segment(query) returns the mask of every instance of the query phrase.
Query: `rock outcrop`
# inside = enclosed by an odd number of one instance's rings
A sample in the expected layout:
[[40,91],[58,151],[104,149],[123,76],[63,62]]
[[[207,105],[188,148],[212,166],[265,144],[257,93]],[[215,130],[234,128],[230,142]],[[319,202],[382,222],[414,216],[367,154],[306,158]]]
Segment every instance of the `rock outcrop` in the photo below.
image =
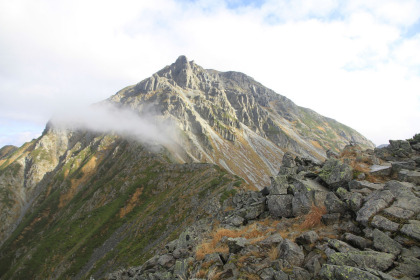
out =
[[[398,169],[388,176],[365,174],[366,183],[355,180],[363,171],[369,171],[367,164],[379,160],[380,165],[389,163],[379,159],[370,151],[364,151],[349,145],[331,164],[331,159],[322,164],[307,164],[303,170],[296,168],[303,159],[285,153],[279,175],[273,176],[271,185],[259,192],[248,191],[235,193],[231,198],[225,200],[221,209],[205,222],[208,231],[201,234],[188,249],[188,253],[181,257],[177,257],[169,268],[157,263],[150,265],[153,260],[172,253],[166,249],[142,266],[116,272],[109,274],[106,279],[310,279],[373,279],[377,280],[404,279],[417,279],[420,275],[420,226],[420,212],[418,208],[420,196],[420,185],[409,182],[396,180],[396,174],[405,168]],[[342,171],[336,174],[352,171],[351,176],[331,176],[338,179],[327,179],[325,170],[330,170],[334,174],[334,169]],[[416,157],[420,154],[413,149],[408,153],[399,153],[408,160]],[[173,242],[178,243],[182,241],[183,236]],[[419,170],[420,166],[416,165],[413,170]]]

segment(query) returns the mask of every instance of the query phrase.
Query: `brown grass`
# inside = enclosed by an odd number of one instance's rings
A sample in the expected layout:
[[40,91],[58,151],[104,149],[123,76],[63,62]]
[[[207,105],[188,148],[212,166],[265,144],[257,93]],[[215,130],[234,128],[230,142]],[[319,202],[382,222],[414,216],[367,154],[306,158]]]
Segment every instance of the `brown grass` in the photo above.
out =
[[131,212],[137,204],[138,200],[138,199],[143,192],[143,187],[139,188],[137,188],[133,195],[132,195],[130,199],[125,206],[125,207],[122,208],[121,207],[119,215],[121,219],[122,218],[127,214]]
[[[227,253],[228,249],[227,245],[220,242],[224,237],[230,238],[234,238],[243,237],[250,240],[250,243],[253,244],[262,240],[266,238],[269,233],[275,231],[275,228],[269,227],[264,231],[258,229],[258,223],[253,223],[241,228],[242,229],[235,230],[223,228],[216,228],[209,234],[209,238],[199,245],[197,246],[196,253],[196,259],[200,260],[204,259],[205,255],[215,253]],[[268,221],[263,222],[268,224]]]
[[274,260],[278,259],[279,254],[277,246],[273,246],[268,252],[268,256],[270,260],[274,261]]
[[196,259],[199,260],[203,260],[206,255],[214,253],[228,253],[229,249],[228,249],[227,245],[223,244],[218,244],[215,246],[213,245],[211,241],[209,242],[205,242],[197,246],[196,253]]
[[199,278],[205,278],[205,277],[207,274],[207,270],[201,269],[196,273],[196,277]]
[[312,205],[311,208],[310,212],[305,216],[304,220],[298,227],[298,229],[303,230],[310,229],[315,227],[321,225],[321,217],[327,212],[325,206],[318,206]]
[[242,268],[247,264],[246,262],[253,257],[256,258],[260,258],[264,256],[264,253],[255,251],[251,251],[246,254],[239,257],[236,264],[237,264],[238,267]]

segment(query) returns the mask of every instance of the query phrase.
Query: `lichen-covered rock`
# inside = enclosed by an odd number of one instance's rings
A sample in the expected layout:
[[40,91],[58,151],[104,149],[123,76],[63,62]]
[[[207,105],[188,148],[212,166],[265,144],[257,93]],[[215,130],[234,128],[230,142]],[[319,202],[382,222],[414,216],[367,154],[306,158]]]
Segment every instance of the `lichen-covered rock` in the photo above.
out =
[[408,236],[420,241],[420,221],[416,220],[409,220],[409,224],[405,224],[401,229],[401,232],[407,235]]
[[416,258],[412,257],[403,257],[395,268],[389,272],[389,274],[395,277],[401,278],[405,276],[406,277],[413,277],[410,279],[418,279],[418,278],[420,274],[420,260]]
[[416,166],[416,164],[414,160],[407,160],[409,161],[393,162],[391,164],[392,168],[392,172],[397,173],[403,169],[412,170],[414,170]]
[[324,264],[319,274],[322,279],[331,280],[347,280],[352,279],[375,280],[390,280],[392,279],[397,280],[394,278],[386,275],[382,273],[375,273],[381,276],[377,276],[371,273],[373,271],[368,271],[353,267],[344,265],[337,266],[339,265]]
[[297,237],[295,241],[296,241],[297,244],[301,245],[305,245],[314,244],[319,238],[318,234],[314,231],[306,231]]
[[329,192],[326,197],[325,204],[326,208],[328,213],[339,213],[341,214],[345,213],[346,209],[346,204],[339,199],[333,192]]
[[398,255],[401,253],[402,247],[399,243],[395,241],[387,235],[381,231],[377,229],[375,229],[372,234],[373,238],[373,247],[378,250],[386,253],[390,253],[394,255]]
[[353,251],[359,251],[345,242],[335,239],[328,239],[327,241],[329,246],[335,250],[339,252],[345,253]]
[[344,240],[347,242],[351,245],[363,250],[364,249],[371,246],[372,245],[372,241],[369,240],[360,236],[356,236],[356,235],[350,233],[346,233],[344,236]]
[[395,232],[398,230],[399,226],[399,224],[391,221],[383,216],[377,215],[375,216],[374,216],[371,222],[371,225],[376,228],[383,230],[394,232]]
[[229,225],[233,226],[238,227],[244,224],[245,220],[244,218],[238,215],[234,214],[225,218],[224,222]]
[[299,216],[307,214],[310,211],[311,207],[314,203],[314,194],[313,196],[314,191],[309,191],[311,192],[300,192],[293,195],[292,204],[292,215],[295,216]]
[[390,206],[392,207],[387,208],[383,211],[384,213],[385,214],[397,219],[409,219],[413,217],[414,216],[414,212],[410,210],[408,210],[395,206]]
[[395,256],[391,254],[381,252],[371,251],[350,251],[346,253],[337,252],[329,256],[328,262],[331,264],[340,265],[346,265],[355,267],[360,268],[369,268],[381,271],[384,271],[391,267],[395,258]]
[[288,182],[287,177],[286,175],[279,175],[271,177],[270,176],[271,181],[271,185],[268,188],[270,196],[271,195],[282,195],[287,194],[287,191],[289,186]]
[[363,206],[357,213],[356,221],[362,223],[366,227],[370,218],[374,215],[388,206],[390,202],[394,199],[394,195],[388,190],[379,190],[381,191],[376,191],[370,195],[366,198],[366,202]]
[[158,264],[165,268],[169,268],[173,266],[175,263],[175,258],[170,254],[166,254],[161,256],[160,256],[158,260],[157,261]]
[[267,204],[270,215],[274,217],[288,217],[286,218],[292,217],[293,213],[292,212],[292,205],[293,195],[271,195],[267,197]]
[[350,196],[346,202],[348,208],[352,210],[353,212],[357,212],[362,207],[363,201],[363,195],[359,193],[352,192]]
[[278,233],[275,233],[260,241],[257,243],[264,246],[271,247],[273,245],[277,245],[281,243],[283,240],[282,236]]
[[353,170],[349,165],[345,164],[340,161],[336,159],[330,159],[325,162],[319,175],[319,176],[330,188],[334,190],[340,187],[347,187],[348,184],[353,177]]
[[387,176],[391,175],[392,169],[391,165],[372,165],[370,168],[370,175],[377,176]]
[[398,172],[398,180],[407,182],[411,182],[415,184],[420,185],[420,172],[407,170],[402,170]]
[[287,260],[291,265],[296,266],[300,266],[303,264],[304,258],[304,254],[301,248],[296,244],[288,239],[284,239],[282,243],[280,245],[278,249],[279,253],[279,258],[282,259]]
[[247,239],[242,237],[237,237],[239,238],[228,238],[227,243],[229,250],[230,253],[235,254],[239,252],[249,243]]

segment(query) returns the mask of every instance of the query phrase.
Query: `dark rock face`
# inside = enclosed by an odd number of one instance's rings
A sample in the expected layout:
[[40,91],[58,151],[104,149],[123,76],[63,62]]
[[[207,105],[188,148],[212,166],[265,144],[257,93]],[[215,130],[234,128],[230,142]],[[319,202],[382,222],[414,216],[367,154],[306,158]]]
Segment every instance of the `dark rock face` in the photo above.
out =
[[342,187],[347,188],[349,182],[353,177],[353,172],[352,168],[348,165],[343,163],[336,159],[329,159],[324,165],[321,172],[319,176],[325,183],[329,185],[332,190]]

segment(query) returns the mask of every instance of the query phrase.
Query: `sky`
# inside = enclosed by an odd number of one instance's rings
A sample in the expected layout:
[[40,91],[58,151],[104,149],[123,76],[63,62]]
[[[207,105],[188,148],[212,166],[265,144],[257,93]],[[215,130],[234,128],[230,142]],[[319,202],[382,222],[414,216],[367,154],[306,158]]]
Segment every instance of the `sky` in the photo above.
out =
[[127,0],[110,1],[104,0],[0,0],[0,147],[7,144],[19,145],[40,135],[49,119],[63,111],[77,114],[79,109],[107,98],[126,86],[135,84],[175,61],[179,55],[186,55],[188,59],[207,69],[243,72],[276,92],[289,98],[300,106],[310,108],[325,116],[335,119],[357,130],[378,145],[387,143],[389,139],[407,139],[420,131],[420,0],[356,0],[346,1],[324,0],[159,0],[149,1]]

